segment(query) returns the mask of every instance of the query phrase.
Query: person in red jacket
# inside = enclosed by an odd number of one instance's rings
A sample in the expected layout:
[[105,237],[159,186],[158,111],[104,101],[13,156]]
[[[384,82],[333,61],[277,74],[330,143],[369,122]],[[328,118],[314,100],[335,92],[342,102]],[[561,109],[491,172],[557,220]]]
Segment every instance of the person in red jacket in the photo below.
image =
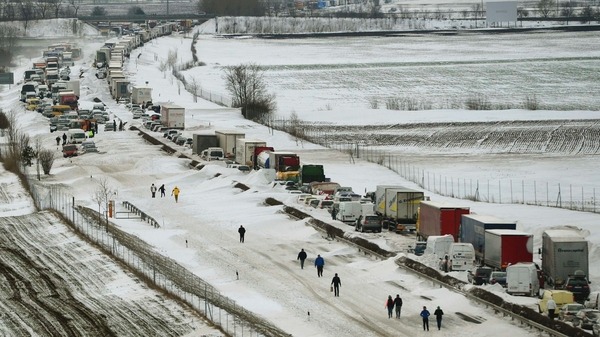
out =
[[388,311],[388,318],[392,318],[393,311],[394,307],[394,300],[391,295],[389,295],[385,305]]

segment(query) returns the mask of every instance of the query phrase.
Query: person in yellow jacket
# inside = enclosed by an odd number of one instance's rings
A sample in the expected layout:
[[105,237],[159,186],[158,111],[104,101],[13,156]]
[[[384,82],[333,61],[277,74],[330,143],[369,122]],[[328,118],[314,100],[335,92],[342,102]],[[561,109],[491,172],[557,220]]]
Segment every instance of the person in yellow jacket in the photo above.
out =
[[178,202],[178,196],[180,192],[179,188],[176,185],[172,191],[172,194],[170,195],[174,196],[176,203]]

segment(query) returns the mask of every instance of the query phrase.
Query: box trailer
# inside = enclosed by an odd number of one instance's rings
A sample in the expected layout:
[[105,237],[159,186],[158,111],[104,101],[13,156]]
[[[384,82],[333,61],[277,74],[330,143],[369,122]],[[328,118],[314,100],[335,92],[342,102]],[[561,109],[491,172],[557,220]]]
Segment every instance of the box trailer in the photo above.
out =
[[389,230],[401,231],[408,230],[412,231],[416,230],[416,224],[418,216],[418,211],[421,201],[425,200],[424,192],[408,188],[402,187],[400,188],[390,188],[386,189],[386,208],[383,220],[388,222],[387,223]]
[[148,86],[137,86],[137,85],[132,87],[131,94],[131,102],[134,104],[141,104],[147,102],[152,101],[152,88]]
[[453,236],[455,242],[458,242],[461,219],[462,215],[470,213],[470,208],[465,206],[453,205],[429,201],[421,201],[419,208],[417,227],[417,236],[422,240],[426,240],[429,235],[444,235],[449,234]]
[[497,229],[495,230],[485,230],[484,237],[485,244],[484,264],[496,269],[505,270],[507,266],[521,262],[533,262],[533,235],[529,233],[513,230],[507,230]]
[[301,166],[299,173],[300,185],[308,184],[314,181],[323,182],[327,180],[324,174],[324,170],[323,165],[306,164]]
[[485,251],[485,239],[484,234],[486,230],[498,229],[511,230],[516,230],[516,222],[513,222],[486,215],[470,214],[465,214],[461,216],[459,235],[459,241],[472,244],[475,250],[476,258],[478,261],[482,261]]
[[164,103],[160,105],[161,123],[165,126],[169,128],[184,129],[185,123],[185,108],[172,103]]
[[542,235],[542,271],[549,285],[557,287],[562,285],[570,275],[574,275],[576,270],[581,270],[585,275],[589,275],[589,259],[588,242],[577,229],[567,228],[561,229],[553,229],[545,230]]
[[235,146],[235,162],[252,167],[255,160],[255,150],[258,148],[264,148],[267,146],[266,142],[258,139],[237,138]]
[[129,98],[130,93],[129,90],[130,81],[125,79],[121,79],[123,80],[115,80],[114,83],[114,87],[112,88],[113,96],[114,99],[118,100],[122,98]]
[[[245,138],[245,133],[235,130],[216,130],[215,133],[217,137],[219,145],[218,146],[222,148],[225,152],[226,158],[235,158],[236,154],[236,145],[237,139]],[[245,164],[244,162],[239,164]]]
[[214,147],[218,147],[218,141],[217,136],[213,133],[196,133],[191,137],[193,138],[192,149],[193,154],[201,155],[203,151],[209,148]]
[[386,211],[386,204],[387,206],[386,197],[386,190],[396,188],[396,189],[404,187],[397,185],[377,185],[375,193],[375,198],[374,200],[375,204],[375,208],[376,214],[382,217],[385,217]]

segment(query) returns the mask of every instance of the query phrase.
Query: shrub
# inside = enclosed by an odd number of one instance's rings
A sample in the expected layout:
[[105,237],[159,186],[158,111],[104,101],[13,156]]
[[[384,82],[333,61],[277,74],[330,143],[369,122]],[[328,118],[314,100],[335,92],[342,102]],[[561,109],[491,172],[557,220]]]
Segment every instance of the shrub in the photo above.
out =
[[45,175],[49,175],[54,161],[54,155],[53,151],[45,149],[41,149],[38,155],[38,158],[42,166],[43,171]]

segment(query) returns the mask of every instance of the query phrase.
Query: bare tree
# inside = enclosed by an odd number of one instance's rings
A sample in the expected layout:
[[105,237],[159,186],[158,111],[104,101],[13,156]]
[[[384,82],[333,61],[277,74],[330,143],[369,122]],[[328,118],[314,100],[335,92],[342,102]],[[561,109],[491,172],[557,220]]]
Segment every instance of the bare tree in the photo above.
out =
[[78,12],[81,6],[81,1],[79,0],[68,0],[68,4],[73,8],[75,17],[77,17]]
[[33,4],[31,0],[25,0],[18,3],[19,8],[19,12],[23,26],[23,27],[26,33],[27,31],[28,25],[30,21],[36,19],[36,9]]
[[177,60],[178,55],[177,50],[171,50],[168,52],[167,63],[170,69],[175,69],[175,67]]
[[41,164],[43,172],[45,175],[49,175],[55,158],[54,157],[54,152],[50,150],[46,149],[43,149],[38,152],[38,159]]
[[54,17],[58,18],[59,17],[60,9],[62,4],[62,0],[46,0],[49,2],[52,9],[54,13]]
[[110,197],[115,193],[110,187],[106,179],[102,177],[98,182],[98,186],[92,198],[98,205],[99,223],[101,222],[102,207],[104,207],[106,224],[107,225],[106,229],[108,232],[108,212]]
[[248,119],[256,120],[260,120],[266,117],[275,110],[275,98],[267,92],[267,88],[263,75],[263,70],[256,64],[250,63],[226,68],[224,76],[227,89],[232,96],[232,103],[233,107],[241,107],[243,116]]
[[201,93],[202,88],[201,87],[200,83],[197,79],[196,77],[192,77],[188,84],[187,88],[189,92],[193,94],[194,102],[197,102],[197,100]]
[[39,13],[41,18],[44,19],[49,18],[51,11],[52,13],[53,7],[52,9],[52,4],[47,1],[42,1],[37,3],[37,9]]
[[296,112],[294,111],[293,111],[290,116],[287,132],[295,138],[296,145],[298,145],[299,141],[301,142],[306,136],[305,129],[302,120],[300,120]]
[[550,14],[555,7],[555,2],[552,0],[540,0],[537,5],[539,11],[541,16],[545,18],[549,18]]
[[162,60],[159,64],[158,68],[163,74],[163,78],[166,78],[166,71],[168,67],[167,63],[163,61]]

